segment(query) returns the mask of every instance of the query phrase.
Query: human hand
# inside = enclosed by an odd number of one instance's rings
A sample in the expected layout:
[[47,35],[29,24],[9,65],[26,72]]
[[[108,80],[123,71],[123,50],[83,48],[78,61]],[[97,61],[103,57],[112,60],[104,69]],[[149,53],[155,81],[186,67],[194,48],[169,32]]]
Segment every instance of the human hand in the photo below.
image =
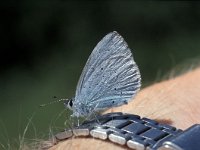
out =
[[[139,115],[142,117],[147,117],[158,121],[159,122],[168,124],[176,127],[181,129],[185,129],[194,124],[199,123],[200,117],[200,90],[200,68],[192,71],[178,77],[169,80],[154,84],[141,90],[135,98],[136,99],[127,104],[120,107],[112,108],[104,113],[113,112],[121,112],[134,114]],[[74,149],[72,150],[81,149],[93,150],[96,149],[113,149],[117,150],[126,149],[126,148],[116,144],[107,141],[103,141],[98,139],[90,138],[82,137],[84,138],[72,138],[65,141],[59,143],[50,149],[51,150]]]

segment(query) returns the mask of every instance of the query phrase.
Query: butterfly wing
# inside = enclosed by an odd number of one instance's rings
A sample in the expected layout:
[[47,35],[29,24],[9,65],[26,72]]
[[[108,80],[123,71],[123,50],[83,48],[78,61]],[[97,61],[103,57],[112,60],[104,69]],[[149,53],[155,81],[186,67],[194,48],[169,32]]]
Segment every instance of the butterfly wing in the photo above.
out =
[[134,60],[130,49],[127,44],[121,36],[115,31],[106,35],[97,45],[94,49],[87,61],[79,80],[76,91],[75,99],[74,103],[82,103],[86,106],[92,107],[96,110],[100,110],[125,104],[135,96],[141,85],[141,78],[139,70]]

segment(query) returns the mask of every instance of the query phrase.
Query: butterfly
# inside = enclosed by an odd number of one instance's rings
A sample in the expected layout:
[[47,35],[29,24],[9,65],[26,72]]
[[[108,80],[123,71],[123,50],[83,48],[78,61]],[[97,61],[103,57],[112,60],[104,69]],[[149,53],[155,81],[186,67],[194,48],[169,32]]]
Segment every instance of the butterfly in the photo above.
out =
[[141,77],[139,69],[133,58],[133,56],[130,49],[125,41],[122,36],[115,31],[113,31],[105,36],[96,46],[89,57],[83,70],[77,85],[76,90],[75,97],[65,102],[64,104],[73,111],[72,116],[80,117],[81,116],[89,116],[93,113],[105,110],[114,107],[120,106],[126,104],[135,97],[141,86]]

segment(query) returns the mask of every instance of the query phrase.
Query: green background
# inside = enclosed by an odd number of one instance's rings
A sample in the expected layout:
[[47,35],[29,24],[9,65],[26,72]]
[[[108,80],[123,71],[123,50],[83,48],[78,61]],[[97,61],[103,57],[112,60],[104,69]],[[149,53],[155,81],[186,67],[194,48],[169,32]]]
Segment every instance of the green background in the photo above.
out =
[[54,100],[53,96],[60,98],[70,98],[74,96],[77,81],[88,57],[94,47],[103,36],[112,31],[116,30],[123,36],[131,49],[142,74],[143,87],[160,79],[173,68],[179,64],[191,59],[198,59],[200,55],[200,2],[176,2],[154,1],[136,2],[126,1],[122,2],[118,1],[99,1],[95,2],[91,1],[78,2],[70,1],[69,2],[57,1],[29,0],[31,1],[18,0],[20,1],[12,1],[2,2],[0,7],[1,15],[0,33],[1,38],[0,53],[0,135],[0,143],[9,143],[8,139],[18,139],[26,126],[30,117],[34,114],[32,121],[26,136],[28,138],[38,138],[48,134],[51,127],[64,128],[64,123],[67,118],[67,110],[61,116],[60,114],[64,109],[63,103],[59,103],[38,109],[38,106],[43,103],[47,103]]

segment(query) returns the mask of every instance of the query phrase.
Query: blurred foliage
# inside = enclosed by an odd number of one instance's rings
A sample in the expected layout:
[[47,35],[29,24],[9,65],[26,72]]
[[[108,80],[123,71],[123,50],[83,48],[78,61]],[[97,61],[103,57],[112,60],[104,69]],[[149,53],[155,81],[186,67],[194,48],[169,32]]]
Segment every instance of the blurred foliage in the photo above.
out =
[[[138,2],[128,1],[84,1],[80,2],[76,1],[55,1],[33,0],[28,1],[20,0],[18,1],[5,1],[1,2],[0,9],[1,15],[0,32],[1,39],[0,64],[0,130],[1,134],[0,139],[1,143],[7,142],[9,138],[18,138],[19,134],[23,131],[30,117],[35,113],[27,137],[40,137],[42,132],[47,134],[50,126],[63,128],[68,112],[66,111],[60,117],[59,115],[64,109],[63,104],[57,104],[43,108],[38,108],[39,104],[45,103],[55,100],[52,98],[55,94],[59,98],[69,98],[73,96],[79,76],[86,61],[93,48],[101,38],[109,32],[116,30],[123,36],[131,48],[142,75],[143,85],[147,85],[158,80],[170,70],[178,64],[187,60],[200,56],[200,2],[178,2],[152,1]],[[33,134],[34,127],[37,131],[37,135]]]

